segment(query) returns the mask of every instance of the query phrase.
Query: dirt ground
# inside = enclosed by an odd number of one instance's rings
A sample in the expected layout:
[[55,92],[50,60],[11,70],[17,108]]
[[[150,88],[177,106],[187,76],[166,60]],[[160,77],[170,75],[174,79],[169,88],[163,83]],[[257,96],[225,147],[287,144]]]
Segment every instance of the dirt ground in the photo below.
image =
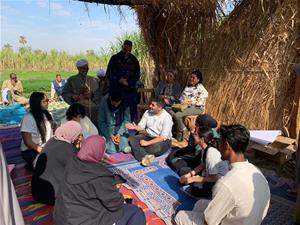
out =
[[262,157],[256,154],[255,150],[250,149],[250,150],[247,151],[245,155],[249,162],[250,162],[257,166],[257,167],[270,170],[275,171],[278,176],[281,176],[290,179],[294,180],[295,178],[295,169],[296,165],[295,154],[293,155],[292,159],[288,161],[284,164],[283,165],[279,165],[278,163],[273,162],[270,160]]

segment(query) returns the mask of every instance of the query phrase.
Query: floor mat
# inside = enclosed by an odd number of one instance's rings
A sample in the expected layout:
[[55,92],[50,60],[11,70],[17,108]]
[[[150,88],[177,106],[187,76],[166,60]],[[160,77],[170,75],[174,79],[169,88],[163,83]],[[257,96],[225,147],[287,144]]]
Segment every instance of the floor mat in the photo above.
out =
[[22,162],[21,152],[20,148],[21,142],[21,138],[20,127],[15,127],[11,128],[4,128],[0,129],[0,141],[2,145],[5,156],[8,164],[17,164]]
[[[27,225],[53,225],[52,211],[53,213],[53,207],[38,203],[32,198],[30,187],[30,183],[32,175],[31,171],[27,170],[24,166],[19,164],[12,172],[11,174],[21,209],[23,214],[24,220]],[[142,208],[145,214],[147,222],[147,225],[165,225],[164,221],[159,218],[154,212],[150,210],[146,204],[141,201],[133,191],[129,189],[124,186],[120,186],[120,190],[124,197],[125,198],[129,198],[133,199],[133,204],[137,205]]]
[[[181,190],[181,186],[178,181],[178,175],[171,171],[165,162],[166,155],[156,158],[155,162],[148,167],[143,167],[137,162],[125,163],[110,167],[112,171],[121,175],[128,181],[124,186],[134,191],[140,200],[146,203],[151,210],[153,211],[168,224],[174,224],[172,216],[179,210],[191,210],[194,204],[195,200]],[[262,224],[265,225],[292,225],[294,207],[296,198],[287,195],[287,189],[292,185],[292,181],[284,178],[278,177],[274,171],[263,170],[264,173],[269,183],[271,194],[271,200],[268,213]]]
[[[109,169],[123,176],[128,181],[120,189],[125,198],[132,198],[134,204],[138,205],[144,210],[147,220],[148,225],[161,225],[165,224],[169,225],[173,224],[172,216],[179,210],[191,210],[196,200],[182,191],[178,181],[178,177],[165,163],[165,156],[157,157],[155,162],[148,167],[142,167],[137,161],[133,161],[109,166]],[[35,202],[31,196],[30,187],[31,172],[27,170],[19,164],[12,172],[13,182],[15,186],[18,198],[26,224],[47,225],[53,224],[52,217],[52,213],[53,207],[48,206]],[[287,194],[287,190],[291,185],[291,181],[287,179],[278,177],[273,171],[262,170],[268,180],[271,192],[271,204],[267,215],[262,224],[265,225],[293,225],[292,216],[294,209],[295,199]]]

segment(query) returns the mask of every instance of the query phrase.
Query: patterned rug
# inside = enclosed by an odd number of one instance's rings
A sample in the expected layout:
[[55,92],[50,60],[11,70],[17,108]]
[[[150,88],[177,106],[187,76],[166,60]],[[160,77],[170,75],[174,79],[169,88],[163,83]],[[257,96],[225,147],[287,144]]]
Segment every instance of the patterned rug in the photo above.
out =
[[[124,197],[133,199],[133,203],[139,206],[144,210],[147,220],[147,225],[161,225],[165,224],[169,225],[174,224],[172,217],[177,210],[191,210],[196,200],[186,194],[181,190],[177,175],[167,167],[164,160],[165,155],[156,159],[156,160],[150,167],[142,167],[139,163],[135,161],[108,166],[111,170],[123,176],[128,181],[120,189]],[[12,173],[13,181],[26,224],[39,225],[48,225],[53,224],[52,215],[53,207],[48,206],[35,202],[31,195],[30,188],[31,172],[23,167],[25,166],[18,164]],[[273,171],[262,171],[266,176],[270,186],[271,192],[271,202],[268,214],[262,224],[265,225],[293,225],[292,216],[294,208],[295,199],[287,194],[287,189],[291,186],[291,181],[284,178],[279,178]]]
[[136,161],[132,162],[115,165],[109,167],[114,173],[119,174],[127,180],[125,187],[133,191],[141,201],[147,204],[150,210],[156,212],[157,216],[164,220],[167,225],[170,225],[174,223],[172,217],[176,211],[183,209],[191,210],[196,200],[188,195],[180,189],[181,187],[178,181],[178,176],[166,165],[165,160],[166,155],[156,158],[154,163],[147,167],[141,166],[139,162]]
[[292,185],[293,182],[290,180],[282,177],[278,177],[274,171],[266,170],[261,170],[266,177],[268,181],[271,193],[271,198],[269,210],[267,215],[262,224],[263,225],[293,225],[293,215],[296,199],[295,197],[289,195],[287,191]]
[[[134,191],[138,198],[147,204],[149,208],[153,211],[168,224],[174,224],[172,215],[179,210],[191,210],[196,200],[186,194],[181,190],[181,186],[178,181],[178,177],[165,163],[165,155],[157,158],[150,167],[143,167],[136,161],[128,163],[120,164],[116,166],[111,166],[110,169],[126,178],[127,182],[124,186]],[[292,183],[290,180],[276,176],[275,172],[266,170],[262,171],[268,180],[271,192],[271,201],[268,213],[262,224],[265,225],[292,225],[293,214],[295,202],[296,199],[287,194],[287,189],[291,187]]]
[[[173,224],[172,217],[176,211],[183,209],[188,210],[192,209],[193,205],[196,200],[181,191],[181,187],[178,181],[178,176],[165,165],[164,156],[158,157],[154,163],[148,167],[143,167],[129,154],[120,153],[112,156],[106,163],[110,164],[110,169],[116,173],[120,174],[127,179],[127,183],[120,189],[123,194],[129,196],[135,200],[133,202],[143,208],[147,218],[148,225]],[[21,140],[19,128],[12,128],[0,129],[0,140],[7,158],[8,163],[13,163],[18,164],[12,173],[12,177],[26,224],[41,225],[53,224],[52,217],[52,212],[53,208],[36,202],[32,198],[30,188],[31,172],[25,169],[20,162],[22,162],[20,151],[20,144]],[[279,177],[272,171],[262,170],[268,180],[271,191],[271,202],[268,214],[262,224],[265,225],[283,224],[288,225],[292,224],[292,216],[294,208],[295,199],[287,194],[287,189],[291,187],[292,182],[287,179]]]
[[[38,203],[32,198],[30,187],[30,183],[32,175],[31,171],[27,170],[24,166],[24,164],[18,164],[11,174],[14,185],[23,215],[26,225],[53,225],[52,211],[53,213],[53,207]],[[147,222],[147,225],[165,225],[165,222],[158,217],[153,211],[151,211],[147,205],[139,199],[137,195],[131,190],[121,185],[120,190],[124,197],[125,198],[129,198],[133,199],[131,203],[137,205],[142,208],[145,214]]]
[[12,164],[11,163],[15,164],[20,163],[23,161],[21,155],[20,147],[21,143],[21,138],[20,127],[14,127],[8,128],[9,127],[0,129],[0,141],[2,145],[7,161],[8,164]]

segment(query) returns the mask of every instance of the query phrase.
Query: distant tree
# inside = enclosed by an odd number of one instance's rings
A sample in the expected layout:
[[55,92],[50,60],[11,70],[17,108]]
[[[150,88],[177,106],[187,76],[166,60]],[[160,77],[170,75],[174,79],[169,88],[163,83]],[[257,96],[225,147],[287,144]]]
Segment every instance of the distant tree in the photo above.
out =
[[86,54],[90,56],[94,56],[95,54],[94,50],[86,50]]
[[42,54],[44,52],[40,49],[36,49],[38,50],[34,50],[34,54]]
[[12,45],[8,44],[5,44],[3,47],[3,49],[10,49],[11,50],[12,49]]
[[23,46],[24,48],[27,43],[27,40],[25,36],[20,36],[19,43],[21,43]]

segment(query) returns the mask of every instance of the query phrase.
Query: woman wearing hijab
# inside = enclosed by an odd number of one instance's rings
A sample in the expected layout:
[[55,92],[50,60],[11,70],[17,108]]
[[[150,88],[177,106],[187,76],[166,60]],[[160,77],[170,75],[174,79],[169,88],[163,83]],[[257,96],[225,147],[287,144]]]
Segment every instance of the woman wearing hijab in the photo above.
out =
[[59,185],[63,177],[64,171],[68,160],[69,160],[76,154],[77,150],[75,146],[80,141],[81,131],[81,127],[79,123],[74,121],[68,121],[57,129],[53,138],[50,139],[46,144],[41,154],[39,155],[33,175],[31,183],[31,189],[33,197],[36,201],[40,202],[45,204],[54,205],[55,200],[55,196],[58,190]]
[[129,107],[125,107],[122,101],[122,95],[118,92],[112,92],[109,96],[105,96],[102,100],[98,112],[98,122],[99,132],[106,138],[107,142],[107,154],[111,154],[123,151],[128,145],[128,131],[125,125],[130,122],[130,112]]
[[57,225],[77,225],[81,224],[88,225],[126,225],[146,225],[144,212],[135,205],[125,204],[123,197],[116,187],[117,183],[114,174],[110,171],[100,162],[103,158],[104,153],[106,149],[106,141],[104,137],[97,135],[93,135],[84,140],[81,148],[76,157],[71,159],[66,168],[64,178],[56,199],[54,211],[54,223]]

